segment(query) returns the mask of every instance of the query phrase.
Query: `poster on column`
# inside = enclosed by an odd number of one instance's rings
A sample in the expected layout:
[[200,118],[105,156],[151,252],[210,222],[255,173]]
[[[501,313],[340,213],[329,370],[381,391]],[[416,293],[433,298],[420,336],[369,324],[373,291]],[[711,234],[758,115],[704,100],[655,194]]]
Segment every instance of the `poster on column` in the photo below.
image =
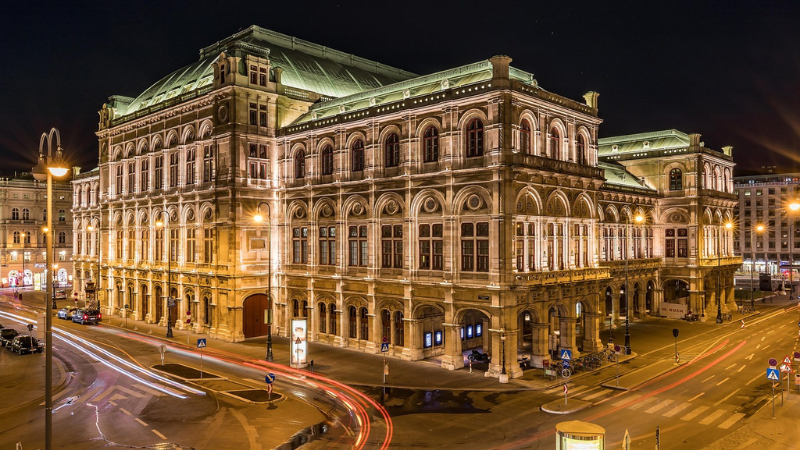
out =
[[307,319],[303,318],[296,319],[292,319],[291,334],[291,365],[304,367],[307,363],[308,352],[307,351]]

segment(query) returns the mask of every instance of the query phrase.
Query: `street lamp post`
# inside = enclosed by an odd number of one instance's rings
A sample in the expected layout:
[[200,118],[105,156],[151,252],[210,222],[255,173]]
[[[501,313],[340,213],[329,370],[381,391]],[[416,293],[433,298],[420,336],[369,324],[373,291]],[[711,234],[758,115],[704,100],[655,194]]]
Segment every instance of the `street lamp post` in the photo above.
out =
[[[97,235],[96,239],[97,251],[97,279],[95,289],[95,295],[94,302],[98,302],[97,306],[98,310],[100,306],[99,304],[98,295],[101,289],[101,260],[102,246],[101,237],[102,235],[100,225],[100,218],[94,218],[97,222]],[[86,228],[90,233],[94,231],[94,226],[90,225]]]
[[22,231],[21,235],[22,251],[22,286],[24,289],[25,285],[25,253],[26,245],[25,241],[26,233]]
[[751,281],[750,285],[751,295],[751,306],[752,312],[755,312],[754,301],[754,293],[755,289],[754,284],[755,258],[755,248],[754,243],[755,233],[758,232],[760,233],[764,231],[764,225],[758,224],[751,233]]
[[173,338],[173,333],[171,319],[171,309],[173,300],[171,294],[171,256],[172,244],[169,227],[170,215],[167,210],[161,210],[160,216],[166,214],[166,221],[156,221],[156,227],[164,227],[165,235],[165,239],[167,243],[168,261],[168,265],[167,276],[168,280],[167,287],[167,302],[168,316],[166,336],[168,338]]
[[[629,321],[630,311],[630,298],[628,276],[628,261],[631,255],[630,238],[630,233],[631,219],[629,215],[626,226],[625,271],[625,292],[626,316],[624,344],[626,348],[625,353],[629,355],[631,354],[630,341]],[[644,218],[642,215],[638,215],[633,219],[638,223],[643,222]]]
[[[60,144],[60,136],[58,130],[52,128],[49,133],[43,133],[40,140],[38,163],[32,170],[33,177],[40,182],[46,180],[47,184],[47,214],[45,227],[49,232],[49,236],[45,235],[46,243],[46,269],[51,270],[53,263],[53,242],[54,230],[52,226],[53,191],[53,177],[62,177],[67,174],[68,168],[63,160],[63,151]],[[46,295],[45,300],[46,307],[45,314],[45,438],[45,450],[52,450],[52,407],[53,403],[52,380],[53,351],[52,342],[52,318],[53,304],[48,301]],[[53,285],[52,281],[47,284],[51,298],[54,294]],[[56,150],[55,158],[53,154],[53,138],[55,138]],[[45,143],[47,150],[46,158],[44,153]]]
[[271,268],[272,264],[271,255],[271,209],[268,202],[261,202],[257,207],[257,213],[253,218],[255,222],[259,223],[264,221],[264,217],[260,213],[262,205],[266,206],[267,212],[267,231],[268,263],[267,304],[268,302],[267,325],[267,347],[266,360],[272,363],[273,359],[272,336],[271,337],[272,314],[271,283]]
[[[718,261],[717,282],[716,296],[717,306],[717,312],[716,323],[723,323],[723,320],[721,310],[721,272],[721,244],[723,237],[722,231],[723,225],[720,221],[718,229],[719,229],[717,239],[717,251]],[[729,222],[724,224],[724,228],[728,229],[732,229],[732,223]]]

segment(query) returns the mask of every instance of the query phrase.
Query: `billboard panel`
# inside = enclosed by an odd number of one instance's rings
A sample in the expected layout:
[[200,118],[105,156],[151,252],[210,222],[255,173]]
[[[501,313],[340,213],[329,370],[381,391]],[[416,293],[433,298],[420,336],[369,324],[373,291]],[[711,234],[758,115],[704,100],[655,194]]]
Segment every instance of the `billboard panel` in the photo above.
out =
[[297,319],[292,319],[291,332],[291,355],[290,364],[294,366],[306,366],[308,354],[307,341],[307,335],[308,331],[307,326],[307,319],[303,318],[299,318]]

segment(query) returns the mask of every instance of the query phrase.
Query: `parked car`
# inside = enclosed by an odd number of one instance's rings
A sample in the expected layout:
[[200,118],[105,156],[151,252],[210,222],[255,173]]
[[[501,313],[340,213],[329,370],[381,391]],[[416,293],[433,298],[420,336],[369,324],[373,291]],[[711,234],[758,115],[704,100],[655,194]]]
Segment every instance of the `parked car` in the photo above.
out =
[[55,298],[58,299],[65,299],[67,298],[67,294],[66,290],[62,289],[57,289],[55,292]]
[[16,336],[19,335],[19,332],[13,329],[7,328],[3,328],[5,329],[0,330],[0,343],[3,347],[10,348],[11,343]]
[[65,307],[58,311],[57,316],[58,318],[66,320],[71,320],[74,314],[78,309],[74,307]]
[[41,353],[43,350],[43,346],[39,343],[37,339],[32,336],[26,335],[17,335],[13,340],[10,347],[12,351],[21,355],[25,353]]
[[93,309],[78,309],[72,316],[73,322],[82,324],[91,323],[98,324],[102,318],[99,310]]

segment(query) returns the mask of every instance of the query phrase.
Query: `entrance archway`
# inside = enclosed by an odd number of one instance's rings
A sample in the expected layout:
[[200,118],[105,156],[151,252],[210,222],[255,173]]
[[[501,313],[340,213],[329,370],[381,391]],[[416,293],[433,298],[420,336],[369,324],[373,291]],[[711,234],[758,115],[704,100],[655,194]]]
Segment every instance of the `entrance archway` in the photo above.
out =
[[689,295],[689,286],[684,280],[671,279],[664,282],[663,298],[666,303],[676,303],[687,304]]
[[265,320],[265,311],[269,310],[269,302],[266,294],[255,294],[245,298],[243,306],[243,333],[245,338],[263,336],[268,334],[268,325]]
[[422,345],[422,358],[428,358],[434,356],[440,355],[444,353],[444,312],[438,309],[430,306],[423,306],[414,314],[418,324],[417,329],[419,333],[419,341]]
[[467,357],[474,349],[491,355],[491,349],[488,331],[490,323],[490,318],[485,314],[478,310],[467,310],[462,316],[459,322],[460,328],[459,332],[460,336],[462,353]]

